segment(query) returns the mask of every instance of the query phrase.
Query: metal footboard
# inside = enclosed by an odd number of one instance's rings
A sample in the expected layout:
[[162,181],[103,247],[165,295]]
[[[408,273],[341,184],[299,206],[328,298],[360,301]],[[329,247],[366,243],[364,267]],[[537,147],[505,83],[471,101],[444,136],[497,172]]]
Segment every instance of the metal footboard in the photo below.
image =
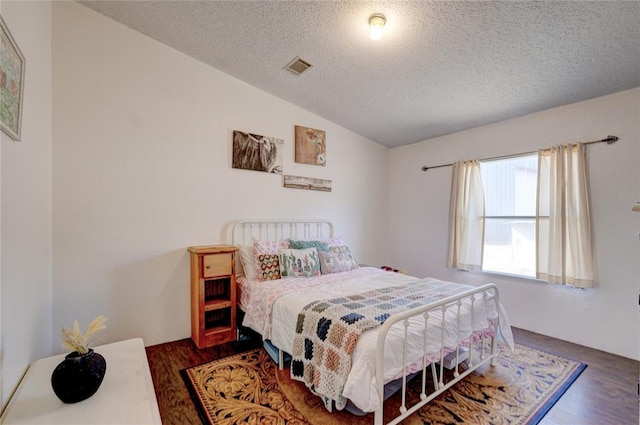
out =
[[[495,302],[496,312],[499,312],[499,298],[498,289],[495,284],[488,284],[441,300],[437,302],[390,316],[379,329],[376,356],[376,369],[377,390],[381,408],[375,411],[374,420],[375,425],[383,425],[384,401],[384,358],[385,340],[391,327],[398,323],[404,326],[404,335],[402,351],[403,359],[402,383],[401,394],[402,400],[398,415],[386,425],[397,424],[484,364],[490,361],[492,366],[496,365],[497,347],[497,337],[499,326],[499,314],[495,319],[493,336],[489,337],[490,341],[490,349],[486,348],[486,341],[487,337],[483,335],[478,341],[474,341],[473,332],[467,341],[457,338],[457,344],[451,353],[455,353],[455,367],[452,378],[445,381],[444,365],[446,356],[449,351],[445,346],[445,320],[448,312],[455,311],[456,335],[459,335],[461,315],[461,307],[464,302],[470,302],[470,318],[472,331],[474,320],[474,305],[477,300],[482,299],[484,303]],[[409,319],[418,316],[422,316],[424,320],[423,328],[423,347],[420,400],[408,407],[406,394],[408,361],[406,357],[407,347],[407,333],[409,326],[415,326],[415,323],[410,324]],[[427,365],[427,331],[430,321],[433,325],[435,319],[441,321],[440,361],[438,366],[433,362]],[[459,367],[461,350],[468,340],[469,357],[466,370],[460,372]],[[427,391],[427,376],[430,371],[433,383],[433,391]],[[439,318],[435,317],[437,312],[441,313]]]

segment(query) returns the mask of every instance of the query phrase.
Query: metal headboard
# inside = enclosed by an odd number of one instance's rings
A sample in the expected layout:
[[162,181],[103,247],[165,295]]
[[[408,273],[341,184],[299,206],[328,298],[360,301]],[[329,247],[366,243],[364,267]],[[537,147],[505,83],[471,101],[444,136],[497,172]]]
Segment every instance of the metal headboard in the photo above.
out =
[[307,220],[244,220],[235,222],[232,227],[232,245],[251,245],[254,237],[260,240],[266,240],[275,241],[288,238],[299,239],[328,238],[334,236],[334,229],[333,225],[330,221],[322,219],[316,220],[311,219]]

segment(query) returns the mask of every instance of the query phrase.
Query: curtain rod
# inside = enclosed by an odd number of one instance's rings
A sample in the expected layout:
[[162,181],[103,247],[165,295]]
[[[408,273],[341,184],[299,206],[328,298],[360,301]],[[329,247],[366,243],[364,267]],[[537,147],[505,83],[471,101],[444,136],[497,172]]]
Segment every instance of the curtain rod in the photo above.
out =
[[[589,144],[606,142],[608,146],[609,145],[614,143],[620,139],[616,136],[610,135],[605,138],[600,140],[591,141],[581,143],[584,145],[589,145]],[[498,156],[480,159],[479,161],[491,160],[498,159],[520,156],[531,154],[538,152],[537,150],[535,151],[525,152],[517,154]],[[430,169],[445,167],[454,165],[452,162],[448,164],[443,164],[435,166],[425,166],[421,167],[422,171],[426,171]]]

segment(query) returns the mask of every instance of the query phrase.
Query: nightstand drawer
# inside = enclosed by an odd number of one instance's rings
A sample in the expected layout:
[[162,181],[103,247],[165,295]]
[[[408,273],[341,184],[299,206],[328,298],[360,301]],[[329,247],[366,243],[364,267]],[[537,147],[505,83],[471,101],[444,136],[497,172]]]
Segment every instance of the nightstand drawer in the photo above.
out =
[[228,275],[232,274],[232,253],[226,253],[220,254],[203,255],[203,278]]

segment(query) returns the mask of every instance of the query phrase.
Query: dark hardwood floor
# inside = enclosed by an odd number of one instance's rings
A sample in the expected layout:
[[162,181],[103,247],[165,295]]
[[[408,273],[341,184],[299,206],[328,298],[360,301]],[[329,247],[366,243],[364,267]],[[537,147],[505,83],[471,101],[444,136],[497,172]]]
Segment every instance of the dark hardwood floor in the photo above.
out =
[[180,370],[237,353],[243,352],[262,345],[260,340],[255,340],[229,343],[200,350],[190,338],[148,347],[146,351],[157,398],[160,413],[163,425],[179,425],[202,424],[192,400],[180,374]]
[[640,373],[640,362],[575,344],[519,329],[513,328],[515,342],[585,363],[588,367],[540,422],[541,425],[638,425],[640,408],[639,409],[638,385]]
[[[518,343],[586,363],[588,367],[542,420],[540,425],[639,425],[639,398],[637,393],[640,368],[640,362],[523,330],[514,328],[514,337]],[[174,425],[201,424],[200,420],[179,372],[181,369],[248,350],[261,345],[257,340],[230,343],[215,347],[199,350],[189,338],[177,341],[148,347],[146,349],[163,425]]]

